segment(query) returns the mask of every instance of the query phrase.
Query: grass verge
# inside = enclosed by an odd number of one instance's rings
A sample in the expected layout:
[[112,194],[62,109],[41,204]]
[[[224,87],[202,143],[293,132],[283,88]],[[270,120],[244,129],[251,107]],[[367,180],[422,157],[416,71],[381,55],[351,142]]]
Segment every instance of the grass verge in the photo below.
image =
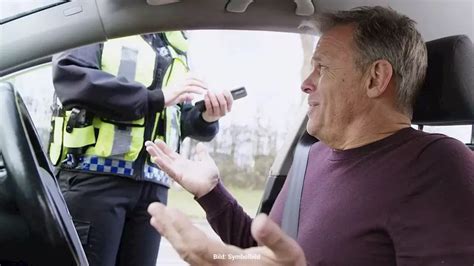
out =
[[[192,218],[205,218],[205,213],[201,207],[194,199],[192,195],[183,189],[177,188],[173,186],[169,191],[168,206],[169,206],[180,210],[187,215]],[[242,207],[250,216],[254,217],[258,208],[262,196],[263,190],[252,190],[235,187],[229,187],[228,190],[237,200]]]

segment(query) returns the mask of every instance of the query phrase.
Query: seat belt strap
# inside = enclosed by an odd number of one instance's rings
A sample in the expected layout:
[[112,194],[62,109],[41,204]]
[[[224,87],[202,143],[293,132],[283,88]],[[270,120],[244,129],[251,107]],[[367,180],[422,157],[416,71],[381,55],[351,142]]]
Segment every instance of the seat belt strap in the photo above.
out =
[[288,193],[284,208],[281,227],[289,236],[296,240],[298,233],[300,210],[300,206],[303,187],[309,155],[310,149],[315,140],[313,137],[306,133],[301,138],[296,147],[295,150],[293,162],[287,177],[290,183],[289,186]]

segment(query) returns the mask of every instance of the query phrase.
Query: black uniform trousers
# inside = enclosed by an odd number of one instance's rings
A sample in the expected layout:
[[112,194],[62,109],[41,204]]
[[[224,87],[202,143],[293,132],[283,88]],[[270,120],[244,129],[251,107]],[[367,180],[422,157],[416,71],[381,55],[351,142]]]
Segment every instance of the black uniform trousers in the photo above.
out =
[[150,203],[158,201],[166,205],[168,189],[161,185],[149,182],[141,182],[129,178],[109,175],[102,175],[74,172],[61,170],[58,175],[60,187],[73,220],[80,239],[89,262],[90,266],[136,265],[145,266],[155,266],[160,242],[160,235],[150,224],[150,216],[147,212],[147,208]]

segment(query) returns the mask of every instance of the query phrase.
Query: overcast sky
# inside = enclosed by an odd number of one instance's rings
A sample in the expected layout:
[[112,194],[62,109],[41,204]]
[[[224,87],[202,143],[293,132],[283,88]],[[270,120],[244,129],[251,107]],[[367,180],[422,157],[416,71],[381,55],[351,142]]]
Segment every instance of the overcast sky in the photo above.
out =
[[256,116],[257,112],[269,120],[270,126],[280,128],[285,127],[290,109],[294,109],[300,102],[302,93],[299,89],[301,81],[302,53],[300,38],[298,34],[248,31],[226,31],[209,30],[205,31],[190,31],[190,49],[189,54],[191,69],[208,82],[210,88],[215,90],[230,89],[245,86],[248,92],[248,96],[235,102],[231,117],[222,122],[230,121],[234,123],[251,125]]

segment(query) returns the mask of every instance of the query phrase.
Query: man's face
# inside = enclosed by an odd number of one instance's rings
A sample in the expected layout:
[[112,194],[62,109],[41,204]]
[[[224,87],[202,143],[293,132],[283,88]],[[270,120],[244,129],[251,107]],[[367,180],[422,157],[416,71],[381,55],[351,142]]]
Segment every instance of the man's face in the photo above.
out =
[[308,105],[309,105],[307,129],[308,133],[322,140],[330,143],[345,133],[345,129],[357,118],[357,114],[361,113],[367,101],[362,84],[362,74],[356,68],[354,61],[355,52],[354,51],[352,38],[353,26],[348,25],[346,26],[337,26],[331,29],[321,37],[318,43],[312,59],[313,70],[303,83],[301,89],[308,94]]

